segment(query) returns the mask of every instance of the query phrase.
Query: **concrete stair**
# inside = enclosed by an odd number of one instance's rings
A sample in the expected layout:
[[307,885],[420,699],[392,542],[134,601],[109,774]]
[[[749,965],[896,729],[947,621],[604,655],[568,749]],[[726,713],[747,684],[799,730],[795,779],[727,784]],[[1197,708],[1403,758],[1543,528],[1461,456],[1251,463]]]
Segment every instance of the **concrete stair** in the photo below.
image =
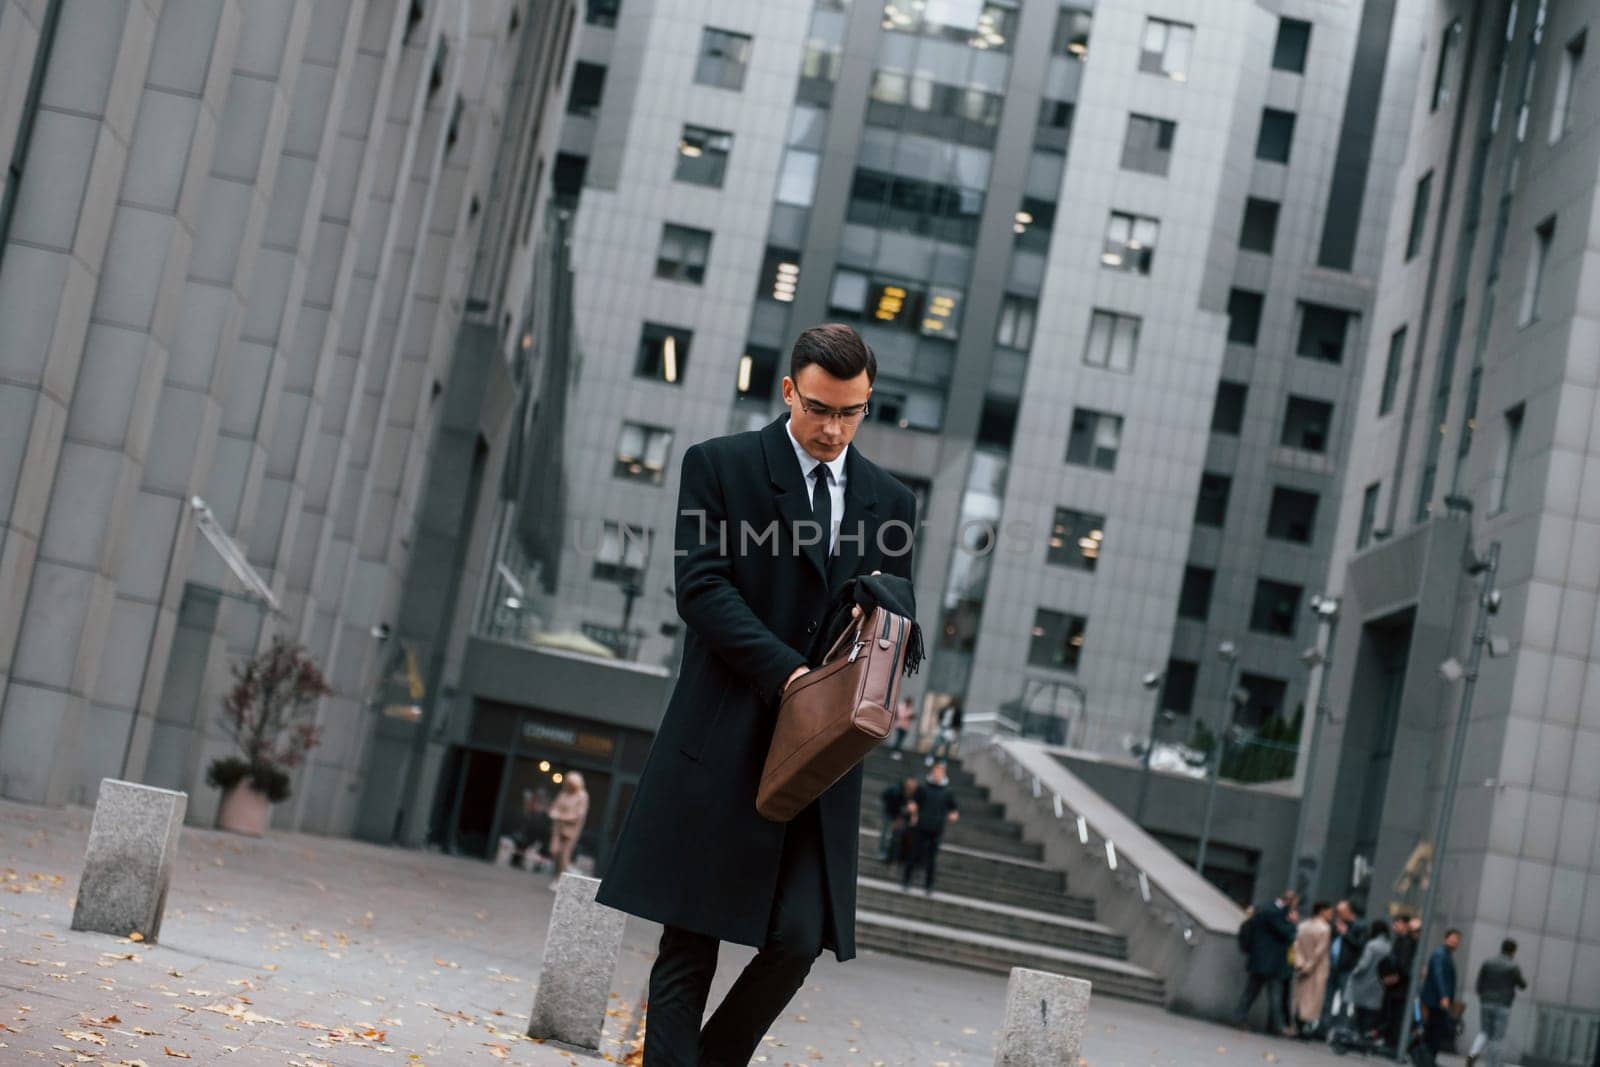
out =
[[1094,901],[1069,894],[1066,873],[1043,862],[1041,846],[1023,839],[1020,826],[1005,819],[1002,810],[956,761],[950,761],[951,776],[962,818],[946,831],[937,864],[936,893],[924,894],[918,880],[908,892],[899,887],[900,870],[876,859],[881,823],[877,796],[886,785],[926,771],[921,760],[908,753],[897,762],[881,751],[867,758],[859,857],[857,940],[861,946],[878,951],[1002,973],[1021,965],[1093,981],[1096,993],[1156,1004],[1165,1003],[1165,984],[1159,975],[1128,962],[1126,940],[1120,933],[1096,921]]

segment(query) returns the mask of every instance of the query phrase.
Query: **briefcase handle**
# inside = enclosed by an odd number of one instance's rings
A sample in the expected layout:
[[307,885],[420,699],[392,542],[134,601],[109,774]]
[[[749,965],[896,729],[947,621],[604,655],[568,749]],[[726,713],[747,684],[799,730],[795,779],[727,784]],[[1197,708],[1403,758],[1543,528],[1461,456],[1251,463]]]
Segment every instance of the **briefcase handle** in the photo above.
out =
[[852,645],[860,639],[860,635],[868,620],[869,613],[864,609],[862,615],[855,620],[853,628],[849,627],[842,631],[832,646],[824,656],[819,666],[829,663],[846,647]]

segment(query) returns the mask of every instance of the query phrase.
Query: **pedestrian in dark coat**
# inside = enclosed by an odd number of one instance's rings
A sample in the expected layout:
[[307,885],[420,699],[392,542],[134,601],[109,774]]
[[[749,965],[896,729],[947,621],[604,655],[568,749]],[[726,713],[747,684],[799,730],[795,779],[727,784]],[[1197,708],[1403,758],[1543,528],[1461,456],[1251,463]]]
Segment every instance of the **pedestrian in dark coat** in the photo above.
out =
[[1436,1054],[1453,1046],[1456,1029],[1456,1017],[1454,1010],[1457,998],[1457,977],[1453,953],[1460,946],[1461,936],[1459,930],[1451,929],[1446,932],[1442,943],[1429,957],[1419,996],[1425,1014],[1424,1039],[1430,1050]]
[[[762,429],[704,441],[683,455],[675,534],[677,607],[687,629],[681,669],[599,894],[600,902],[665,926],[651,980],[644,1064],[745,1064],[824,946],[842,961],[853,957],[862,773],[859,765],[786,825],[759,816],[754,804],[781,694],[802,673],[833,593],[850,578],[878,571],[910,579],[916,515],[912,492],[849,445],[868,401],[877,363],[862,339],[846,325],[808,329],[796,343],[782,391],[790,413]],[[700,1026],[721,940],[761,948],[709,1022]]]
[[1296,937],[1299,918],[1296,908],[1297,896],[1291,890],[1274,901],[1255,910],[1240,932],[1240,946],[1246,954],[1247,982],[1235,1014],[1236,1025],[1244,1026],[1257,997],[1265,991],[1268,1001],[1268,1033],[1279,1035],[1288,1033],[1285,1009],[1286,984],[1292,973],[1288,952]]

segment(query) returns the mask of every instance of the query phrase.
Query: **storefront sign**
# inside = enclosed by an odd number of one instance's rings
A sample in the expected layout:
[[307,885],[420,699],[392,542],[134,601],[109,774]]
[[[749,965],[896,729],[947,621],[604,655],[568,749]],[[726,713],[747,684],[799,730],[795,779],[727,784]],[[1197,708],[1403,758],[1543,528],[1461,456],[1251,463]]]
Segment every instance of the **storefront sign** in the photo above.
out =
[[522,740],[526,743],[560,747],[598,758],[610,759],[615,749],[615,738],[609,735],[579,730],[575,728],[531,719],[524,719],[521,725]]

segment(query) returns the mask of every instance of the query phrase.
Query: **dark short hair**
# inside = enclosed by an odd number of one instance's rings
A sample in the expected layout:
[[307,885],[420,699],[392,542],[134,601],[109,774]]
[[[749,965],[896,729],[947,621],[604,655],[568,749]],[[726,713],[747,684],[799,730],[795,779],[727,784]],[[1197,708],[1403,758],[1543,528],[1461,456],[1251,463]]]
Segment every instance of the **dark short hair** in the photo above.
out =
[[1501,953],[1507,956],[1511,956],[1515,954],[1518,948],[1518,943],[1513,939],[1509,939],[1502,940],[1501,947]]
[[1327,910],[1331,910],[1333,905],[1325,901],[1318,901],[1314,903],[1312,910],[1313,914],[1319,914]]
[[839,323],[830,323],[813,327],[801,333],[792,350],[789,376],[797,380],[800,372],[807,366],[816,365],[833,377],[843,380],[854,379],[864,371],[868,376],[869,384],[875,382],[877,371],[876,359],[870,347],[851,326]]
[[1371,922],[1369,929],[1369,938],[1376,938],[1381,936],[1387,937],[1390,931],[1388,923],[1381,919],[1376,919]]
[[1461,931],[1457,928],[1452,927],[1446,930],[1443,938],[1447,939],[1453,935],[1459,937],[1461,936]]

